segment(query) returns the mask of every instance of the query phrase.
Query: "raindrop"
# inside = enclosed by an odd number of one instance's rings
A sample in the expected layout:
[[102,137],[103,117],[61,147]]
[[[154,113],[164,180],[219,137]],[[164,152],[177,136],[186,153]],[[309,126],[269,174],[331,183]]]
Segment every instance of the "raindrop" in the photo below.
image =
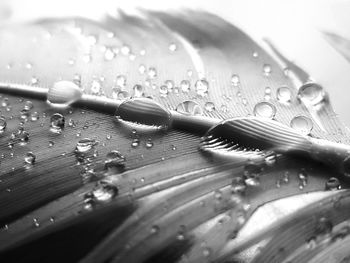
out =
[[253,52],[252,56],[253,54],[253,58],[257,58],[258,56],[258,52],[254,51],[256,52]]
[[152,67],[151,66],[148,70],[148,75],[150,79],[153,79],[157,77],[157,72],[156,68]]
[[334,177],[329,178],[326,182],[325,187],[326,190],[337,190],[341,189],[340,181],[336,178]]
[[236,193],[241,193],[245,192],[247,186],[246,185],[245,181],[240,177],[237,177],[233,178],[231,186],[232,193],[238,194]]
[[161,97],[166,97],[168,94],[168,87],[165,85],[161,85],[159,88],[159,92]]
[[116,54],[115,53],[111,47],[107,47],[104,54],[104,57],[106,61],[110,61],[114,58]]
[[182,80],[180,84],[180,85],[182,92],[187,93],[190,91],[190,85],[191,85],[189,80]]
[[96,141],[93,139],[88,138],[84,138],[84,139],[79,140],[76,146],[76,152],[83,153],[90,151],[96,144]]
[[193,101],[185,101],[181,103],[176,107],[176,111],[182,114],[195,116],[199,116],[203,115],[203,110],[201,106],[197,103]]
[[272,70],[271,66],[268,64],[264,64],[263,67],[263,72],[265,76],[269,76],[271,74]]
[[304,189],[307,184],[308,180],[308,176],[306,172],[305,171],[301,171],[298,175],[299,181],[299,188],[300,190]]
[[118,75],[116,78],[116,85],[122,88],[123,88],[127,85],[126,84],[127,79],[125,75]]
[[33,103],[30,101],[26,101],[24,105],[24,110],[28,111],[32,109],[33,107]]
[[28,152],[28,154],[27,152],[24,158],[25,163],[30,164],[34,164],[36,159],[36,157],[32,152]]
[[94,79],[91,84],[91,85],[90,89],[92,94],[95,95],[100,95],[101,93],[101,84],[99,80]]
[[174,81],[170,80],[166,80],[165,82],[165,86],[166,85],[169,92],[171,92],[173,90],[174,86],[175,86]]
[[206,102],[204,106],[204,107],[207,112],[211,112],[215,110],[215,104],[212,102]]
[[114,197],[118,195],[118,188],[115,186],[104,181],[101,181],[93,190],[93,191],[85,196],[85,199],[90,199],[91,204],[107,203],[113,200]]
[[151,139],[148,139],[146,142],[146,148],[150,149],[151,148],[152,148],[154,144],[153,143]]
[[258,117],[261,117],[273,119],[275,117],[276,111],[276,107],[272,104],[268,102],[260,102],[256,104],[253,111],[254,115]]
[[131,146],[134,148],[138,147],[140,143],[140,140],[137,138],[136,138],[132,140]]
[[107,153],[105,162],[105,166],[106,168],[115,167],[124,169],[126,161],[125,157],[118,151],[114,150]]
[[56,113],[52,115],[50,119],[50,131],[54,133],[61,133],[64,128],[65,124],[65,119],[63,115],[59,113]]
[[143,64],[139,65],[139,68],[138,69],[140,74],[144,74],[146,71],[146,66]]
[[199,79],[201,80],[197,80],[195,84],[195,87],[197,95],[201,96],[202,97],[206,96],[208,94],[209,84],[206,79]]
[[31,121],[35,122],[36,121],[39,119],[39,113],[37,112],[33,112],[31,115]]
[[313,128],[313,124],[311,119],[305,116],[301,116],[301,115],[293,118],[290,123],[290,126],[294,129],[300,133],[304,135],[309,135],[311,131]]
[[232,74],[231,80],[231,84],[235,87],[237,87],[240,83],[240,79],[238,75],[234,74],[233,76]]
[[4,117],[0,117],[0,134],[4,132],[6,128],[7,124],[6,119]]
[[160,105],[153,100],[148,98],[137,98],[133,99],[127,100],[120,104],[116,111],[116,116],[117,120],[123,123],[133,125],[140,127],[142,124],[144,128],[148,127],[149,128],[165,129],[170,125],[171,119],[171,115],[169,111],[165,109]]
[[138,98],[143,96],[144,94],[144,89],[142,85],[136,84],[133,88],[133,97],[134,97]]
[[289,103],[291,100],[292,94],[291,90],[287,87],[286,86],[282,86],[277,89],[277,98],[280,102],[285,103]]
[[299,99],[301,99],[305,104],[313,106],[317,106],[322,104],[322,103],[326,101],[327,97],[326,93],[322,87],[322,86],[312,82],[310,82],[303,85],[299,88],[298,95]]
[[170,42],[169,49],[171,52],[175,52],[177,49],[177,45],[175,43],[171,43]]

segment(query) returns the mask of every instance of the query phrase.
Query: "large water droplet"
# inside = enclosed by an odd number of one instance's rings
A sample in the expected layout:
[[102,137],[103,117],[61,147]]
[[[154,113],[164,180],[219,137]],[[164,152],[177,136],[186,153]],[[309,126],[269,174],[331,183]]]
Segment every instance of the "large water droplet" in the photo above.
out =
[[51,106],[56,107],[67,107],[74,102],[80,99],[82,95],[82,91],[78,85],[71,81],[60,81],[56,82],[49,88],[47,96],[47,101]]
[[63,115],[59,113],[56,113],[52,115],[50,119],[50,131],[54,133],[61,133],[64,128],[65,124],[65,119]]
[[313,124],[311,119],[305,116],[296,116],[291,120],[290,125],[292,128],[296,130],[300,133],[304,135],[309,135],[313,127]]
[[102,86],[100,81],[96,79],[94,79],[91,84],[90,90],[93,95],[100,95],[102,91]]
[[282,86],[277,89],[277,98],[280,102],[285,103],[289,103],[291,100],[292,94],[291,90],[287,87],[286,86]]
[[207,80],[205,79],[199,79],[201,80],[197,80],[195,84],[195,87],[197,95],[201,96],[202,97],[206,96],[208,93],[209,88],[209,84]]
[[120,104],[116,111],[116,116],[119,121],[126,124],[139,126],[143,126],[143,128],[150,128],[165,129],[170,126],[171,120],[171,113],[153,100],[148,98],[136,98],[134,99],[127,100]]
[[177,106],[176,111],[180,112],[181,113],[186,115],[199,116],[203,115],[203,110],[201,106],[197,103],[193,101],[184,101]]
[[123,88],[127,85],[126,84],[127,79],[125,75],[118,75],[116,78],[116,85],[122,88]]
[[318,106],[327,99],[327,95],[322,86],[312,82],[310,82],[305,84],[300,87],[298,92],[298,96],[305,104],[313,106]]
[[169,48],[170,51],[173,52],[177,50],[177,45],[174,43],[170,43]]
[[28,154],[27,152],[24,158],[25,163],[30,164],[34,164],[36,159],[36,157],[32,152],[28,152]]
[[107,153],[105,163],[105,167],[108,168],[114,167],[124,169],[126,163],[126,159],[125,158],[119,151],[114,150]]
[[256,104],[253,111],[254,115],[258,117],[261,117],[273,119],[275,117],[276,111],[276,107],[272,104],[268,102],[260,102]]

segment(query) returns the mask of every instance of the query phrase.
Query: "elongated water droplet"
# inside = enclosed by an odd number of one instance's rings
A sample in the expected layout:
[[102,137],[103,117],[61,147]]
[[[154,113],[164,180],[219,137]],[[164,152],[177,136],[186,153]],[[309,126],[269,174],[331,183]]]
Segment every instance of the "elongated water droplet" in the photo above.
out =
[[298,98],[307,105],[314,106],[319,106],[327,100],[327,95],[322,86],[312,82],[310,82],[303,85],[299,88],[298,94]]
[[126,159],[125,158],[119,151],[114,150],[107,153],[105,163],[105,167],[107,168],[114,167],[124,169],[126,163]]
[[36,159],[36,157],[32,152],[28,152],[28,154],[27,152],[24,158],[25,163],[30,164],[34,164]]
[[304,135],[309,135],[313,127],[313,124],[311,119],[305,116],[296,116],[291,120],[290,125],[292,128],[296,130],[300,133]]
[[52,115],[50,119],[50,131],[54,133],[61,133],[64,128],[65,124],[65,119],[63,115],[59,113],[56,113]]
[[74,102],[80,99],[82,95],[82,91],[78,85],[71,81],[60,81],[56,82],[49,88],[47,96],[47,101],[51,106],[56,107],[67,107]]
[[193,101],[184,101],[177,106],[176,111],[180,112],[181,113],[186,115],[199,116],[203,115],[203,110],[201,106],[197,103]]
[[277,89],[277,98],[280,102],[285,103],[289,103],[291,100],[292,94],[291,90],[287,87],[286,86],[282,86]]
[[148,125],[148,128],[166,129],[170,125],[171,121],[171,113],[153,100],[148,98],[136,98],[125,101],[117,108],[116,112],[116,116],[119,121],[126,124],[139,126],[143,125],[145,129]]
[[255,116],[260,117],[262,117],[272,119],[275,117],[276,111],[276,107],[272,104],[268,102],[260,102],[256,104],[253,111]]

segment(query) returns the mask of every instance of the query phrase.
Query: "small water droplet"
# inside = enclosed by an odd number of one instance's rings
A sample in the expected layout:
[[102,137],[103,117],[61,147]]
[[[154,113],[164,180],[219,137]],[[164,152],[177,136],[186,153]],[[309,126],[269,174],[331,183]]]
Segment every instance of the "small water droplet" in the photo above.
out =
[[37,78],[38,77],[32,76],[31,81],[31,85],[33,85],[34,86],[39,84],[39,79]]
[[28,152],[28,154],[27,152],[24,158],[25,163],[30,164],[34,164],[36,159],[36,157],[32,152]]
[[151,66],[148,70],[148,75],[150,79],[155,79],[157,76],[157,72],[156,68],[152,67]]
[[253,58],[257,58],[258,56],[258,52],[254,51],[256,52],[253,52],[252,56],[253,54]]
[[180,85],[182,92],[187,93],[191,90],[190,89],[191,84],[189,80],[182,80],[180,84]]
[[285,103],[289,103],[291,100],[292,94],[291,90],[287,87],[286,86],[282,86],[277,89],[277,98],[280,102]]
[[127,45],[123,45],[121,48],[121,53],[124,55],[129,55],[131,51],[131,48]]
[[302,190],[305,188],[308,182],[308,176],[306,172],[302,170],[303,171],[299,172],[298,176],[299,182],[299,189]]
[[264,64],[263,67],[263,72],[265,76],[269,76],[271,74],[272,70],[271,66],[268,64]]
[[32,109],[33,107],[33,103],[30,101],[26,101],[24,105],[24,110],[28,111]]
[[203,115],[203,110],[201,106],[197,103],[193,101],[184,101],[177,106],[176,111],[182,114],[195,116],[199,116]]
[[7,124],[5,117],[0,117],[0,134],[4,132],[6,128]]
[[131,146],[134,148],[138,147],[140,143],[140,140],[137,138],[136,138],[132,140]]
[[143,64],[139,65],[139,68],[138,69],[140,74],[145,74],[146,70],[146,66]]
[[114,167],[123,169],[125,168],[126,160],[124,156],[118,151],[114,150],[113,150],[108,153],[107,152],[105,163],[105,167],[108,168]]
[[273,119],[275,117],[276,111],[276,107],[272,104],[268,102],[263,101],[256,104],[253,111],[254,115],[258,117],[261,117]]
[[246,192],[245,191],[247,187],[245,181],[244,182],[243,178],[239,177],[234,177],[236,178],[233,178],[231,186],[232,193],[236,193],[235,194]]
[[233,74],[235,75],[232,75],[231,80],[231,84],[235,87],[237,87],[240,83],[240,79],[238,75],[237,74]]
[[313,128],[313,124],[311,119],[305,116],[301,116],[301,115],[293,118],[290,123],[290,126],[294,129],[300,133],[304,135],[309,135],[311,131]]
[[96,145],[96,141],[93,139],[87,138],[85,138],[78,141],[76,147],[76,152],[80,153],[84,153],[89,151]]
[[116,55],[113,49],[114,48],[108,47],[107,47],[104,53],[104,59],[107,61],[111,61]]
[[143,96],[144,94],[144,89],[142,85],[136,84],[133,88],[133,97],[134,97],[138,98]]
[[53,141],[49,141],[49,146],[50,148],[54,146],[54,142]]
[[205,97],[208,93],[209,88],[209,84],[207,80],[205,79],[199,79],[201,80],[197,80],[195,84],[195,87],[197,95],[202,96],[200,97]]
[[39,113],[37,112],[33,112],[31,115],[31,121],[35,122],[36,121],[39,119]]
[[177,49],[177,45],[175,43],[171,43],[170,42],[169,49],[171,52],[175,52]]
[[165,97],[167,96],[169,91],[168,92],[168,87],[165,85],[161,85],[159,88],[159,92],[161,97]]
[[87,193],[84,201],[93,205],[107,203],[113,200],[114,197],[118,195],[118,188],[115,186],[109,183],[104,181],[100,181],[95,187],[92,192],[91,191],[88,195]]
[[207,112],[211,112],[215,110],[215,104],[212,102],[206,102],[204,106],[204,107]]
[[116,85],[119,87],[123,88],[127,85],[126,84],[127,79],[125,75],[118,75],[116,78]]
[[148,139],[146,142],[146,148],[150,149],[151,148],[152,148],[154,144],[153,145],[152,139]]
[[52,115],[50,119],[50,131],[54,133],[60,134],[64,128],[65,124],[65,119],[63,115],[59,113],[56,113]]
[[90,89],[91,93],[94,95],[100,95],[102,90],[101,87],[102,86],[100,81],[96,79],[94,79],[91,84]]
[[38,219],[34,218],[33,219],[33,225],[36,227],[40,227],[40,223],[39,223]]

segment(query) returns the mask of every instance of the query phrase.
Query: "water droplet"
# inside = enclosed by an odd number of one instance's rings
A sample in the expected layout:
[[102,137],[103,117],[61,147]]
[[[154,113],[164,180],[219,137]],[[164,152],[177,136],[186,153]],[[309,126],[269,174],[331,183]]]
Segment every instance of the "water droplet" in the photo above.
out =
[[148,75],[150,79],[153,79],[157,77],[157,72],[156,68],[152,67],[151,66],[148,70]]
[[100,95],[102,90],[101,89],[101,82],[99,80],[95,79],[94,79],[91,84],[90,90],[93,95]]
[[27,152],[24,158],[25,163],[30,164],[34,164],[36,159],[36,157],[32,152],[28,152],[28,154]]
[[76,146],[76,152],[83,153],[90,151],[96,144],[96,141],[93,139],[88,138],[84,138],[84,139],[79,140]]
[[50,148],[54,146],[54,142],[53,141],[49,141],[49,146]]
[[146,142],[146,148],[150,149],[151,148],[152,148],[154,144],[153,143],[151,139],[148,139]]
[[144,89],[142,85],[136,84],[133,88],[133,97],[134,97],[138,98],[143,96],[144,94]]
[[39,84],[39,79],[37,78],[38,77],[32,76],[31,81],[31,85],[33,85],[34,86]]
[[52,115],[50,119],[50,131],[54,133],[61,133],[64,128],[65,124],[65,119],[63,115],[59,113],[56,113]]
[[84,199],[88,199],[92,204],[100,204],[107,203],[113,200],[114,197],[118,195],[118,188],[115,186],[107,182],[103,181],[100,182],[100,183],[96,185],[92,192],[86,195]]
[[313,127],[313,124],[311,119],[305,116],[296,116],[291,120],[290,125],[291,127],[300,133],[304,135],[309,135]]
[[324,217],[320,217],[316,225],[315,233],[317,236],[322,235],[330,234],[331,233],[333,229],[333,225],[331,221],[328,218]]
[[238,75],[234,74],[233,76],[232,74],[231,80],[231,84],[235,87],[237,87],[240,83],[240,79]]
[[7,124],[5,117],[0,117],[0,134],[4,132],[6,128]]
[[268,64],[264,64],[263,67],[263,72],[265,76],[269,76],[271,74],[272,70],[271,66]]
[[299,188],[300,190],[304,189],[307,184],[308,180],[308,176],[306,172],[305,171],[301,171],[298,175],[299,181]]
[[32,109],[33,107],[33,103],[30,101],[26,101],[24,105],[24,110],[28,111]]
[[197,95],[198,95],[202,97],[204,97],[208,94],[209,84],[206,79],[199,79],[201,80],[197,80],[195,84],[195,87]]
[[134,148],[138,147],[140,143],[140,140],[137,138],[136,138],[132,140],[131,146]]
[[108,168],[113,167],[120,168],[124,169],[125,167],[126,161],[125,157],[118,151],[114,150],[107,153],[105,163],[105,167]]
[[142,128],[142,124],[144,128],[149,128],[166,129],[170,125],[171,119],[171,115],[169,111],[165,109],[160,105],[153,100],[148,98],[137,98],[133,99],[127,100],[120,104],[116,111],[116,117],[120,122]]
[[236,178],[233,178],[231,186],[232,193],[234,193],[236,194],[245,192],[247,186],[246,185],[245,180],[244,182],[243,178],[239,177],[234,177]]
[[146,66],[143,64],[139,65],[139,68],[138,69],[140,74],[144,74],[146,71]]
[[292,94],[291,90],[287,87],[286,86],[282,86],[277,89],[277,98],[280,102],[285,103],[289,103],[291,100]]
[[111,61],[116,55],[113,49],[114,48],[108,47],[107,47],[104,54],[104,57],[106,61]]
[[182,114],[195,116],[199,116],[203,115],[203,110],[201,106],[197,103],[193,101],[184,101],[177,106],[176,111],[181,113]]
[[268,102],[260,102],[256,104],[253,111],[254,115],[258,117],[261,117],[273,119],[275,117],[276,111],[276,107],[272,104]]
[[35,218],[33,218],[33,225],[36,227],[40,227],[40,225],[39,221]]
[[131,48],[127,45],[123,45],[121,48],[121,53],[124,55],[129,55],[131,51]]
[[253,54],[253,58],[257,58],[258,56],[258,52],[254,51],[256,52],[253,52],[252,56]]
[[56,82],[49,88],[47,96],[47,101],[51,106],[56,107],[63,108],[67,107],[72,103],[80,99],[82,95],[82,91],[78,85],[71,81],[59,81],[57,82]]
[[207,112],[211,112],[215,110],[215,104],[212,102],[206,102],[204,106],[204,107]]
[[166,85],[161,85],[159,88],[159,92],[161,97],[166,97],[168,94],[168,89]]
[[312,82],[310,82],[303,85],[299,88],[298,94],[298,98],[302,100],[305,104],[312,106],[317,106],[322,105],[322,103],[326,101],[327,95],[322,86]]
[[175,52],[177,49],[177,45],[175,43],[171,43],[170,42],[169,49],[171,52]]
[[118,75],[116,78],[116,85],[122,88],[123,88],[127,85],[126,84],[127,79],[125,75]]
[[187,93],[190,91],[190,87],[191,85],[189,80],[182,80],[180,84],[180,85],[182,92]]
[[122,100],[124,100],[130,97],[129,93],[126,91],[119,91],[117,94],[117,99]]
[[259,186],[260,184],[260,174],[262,170],[262,167],[253,163],[247,163],[244,168],[244,180],[246,185],[251,186]]
[[329,178],[326,182],[325,187],[326,190],[337,190],[341,189],[340,181],[335,177],[333,177]]

